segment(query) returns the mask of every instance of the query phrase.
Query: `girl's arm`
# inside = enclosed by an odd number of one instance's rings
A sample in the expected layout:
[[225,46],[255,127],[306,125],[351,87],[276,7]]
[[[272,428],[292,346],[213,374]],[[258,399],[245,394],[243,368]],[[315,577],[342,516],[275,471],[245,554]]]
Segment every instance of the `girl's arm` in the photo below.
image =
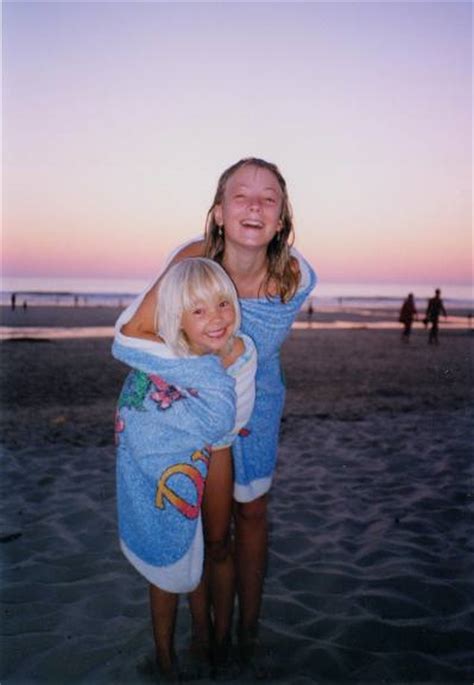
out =
[[157,280],[154,285],[146,294],[137,310],[131,319],[121,327],[121,332],[126,336],[144,339],[158,340],[155,329],[155,320],[157,308],[156,300],[157,286],[164,273],[174,264],[186,258],[193,257],[200,257],[204,256],[204,241],[200,240],[192,243],[184,247],[177,253]]

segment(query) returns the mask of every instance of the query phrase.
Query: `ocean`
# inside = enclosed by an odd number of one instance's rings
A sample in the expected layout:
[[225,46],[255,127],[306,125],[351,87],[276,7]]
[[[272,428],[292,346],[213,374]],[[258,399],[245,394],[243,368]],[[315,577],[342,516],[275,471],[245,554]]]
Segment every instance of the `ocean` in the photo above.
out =
[[[0,304],[9,306],[13,292],[19,307],[25,301],[30,305],[54,305],[125,306],[139,293],[150,286],[150,282],[145,280],[53,277],[12,277],[4,276],[1,280]],[[441,287],[443,299],[447,308],[464,309],[468,312],[473,309],[473,294],[472,285],[446,285],[436,283],[432,286],[425,284],[349,283],[333,283],[324,281],[319,283],[310,297],[314,307],[326,308],[334,306],[358,309],[362,307],[397,309],[409,292],[413,292],[420,309],[426,304],[426,300],[434,294],[435,287]]]

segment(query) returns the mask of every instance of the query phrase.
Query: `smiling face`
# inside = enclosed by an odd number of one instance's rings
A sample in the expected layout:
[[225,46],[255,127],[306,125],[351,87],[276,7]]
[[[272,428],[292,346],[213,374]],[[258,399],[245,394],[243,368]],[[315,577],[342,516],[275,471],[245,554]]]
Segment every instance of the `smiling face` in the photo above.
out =
[[191,352],[198,355],[209,354],[224,354],[227,348],[227,344],[233,335],[236,319],[236,314],[234,306],[231,301],[224,296],[217,296],[207,301],[199,300],[195,302],[192,308],[184,310],[181,319],[181,329],[186,338]]
[[233,244],[249,248],[259,248],[266,247],[282,227],[281,217],[283,196],[278,180],[274,174],[268,169],[250,164],[246,164],[237,169],[227,181],[224,192],[222,202],[214,207],[214,217],[217,224],[224,227],[226,243]]

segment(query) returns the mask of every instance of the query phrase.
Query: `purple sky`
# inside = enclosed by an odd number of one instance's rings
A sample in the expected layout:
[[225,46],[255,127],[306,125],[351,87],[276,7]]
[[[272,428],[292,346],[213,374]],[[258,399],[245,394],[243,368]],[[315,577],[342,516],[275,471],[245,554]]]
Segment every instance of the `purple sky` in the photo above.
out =
[[472,12],[471,3],[381,3],[19,3],[3,2],[4,272],[11,275],[153,276],[169,249],[200,232],[220,173],[235,160],[252,154],[277,162],[287,180],[295,212],[298,247],[306,253],[325,281],[387,281],[465,283],[471,279],[471,114],[471,68]]

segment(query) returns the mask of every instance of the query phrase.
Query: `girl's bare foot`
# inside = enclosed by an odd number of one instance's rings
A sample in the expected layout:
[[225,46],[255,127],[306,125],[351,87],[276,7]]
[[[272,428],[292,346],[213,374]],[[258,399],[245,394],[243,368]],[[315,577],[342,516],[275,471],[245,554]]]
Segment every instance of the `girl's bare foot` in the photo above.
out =
[[176,654],[162,653],[157,653],[156,658],[156,665],[160,681],[175,683],[180,682],[180,676],[177,664]]
[[204,679],[209,679],[211,675],[211,650],[209,644],[198,639],[194,638],[184,656],[181,668],[181,680],[186,681]]
[[234,655],[234,653],[230,639],[227,639],[226,641],[220,644],[214,643],[212,652],[213,676],[215,680],[229,680],[236,679],[240,674],[240,667]]
[[148,655],[145,655],[140,658],[137,663],[137,670],[140,675],[145,677],[150,683],[165,682],[180,682],[180,680],[176,662],[172,662],[170,666],[168,659],[166,665],[161,665],[158,660],[158,659]]
[[242,668],[251,672],[253,676],[256,680],[267,680],[273,677],[274,671],[273,659],[270,650],[260,642],[259,638],[255,635],[241,635],[239,643],[239,651]]

